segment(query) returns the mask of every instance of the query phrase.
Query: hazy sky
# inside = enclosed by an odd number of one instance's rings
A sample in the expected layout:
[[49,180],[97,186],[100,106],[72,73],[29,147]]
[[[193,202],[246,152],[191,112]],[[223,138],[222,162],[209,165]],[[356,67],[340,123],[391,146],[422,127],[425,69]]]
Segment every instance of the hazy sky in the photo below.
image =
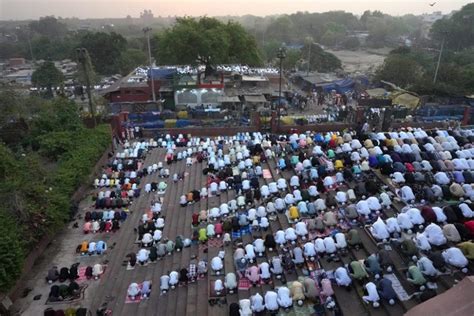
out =
[[[35,19],[41,16],[52,15],[64,17],[94,18],[113,17],[124,17],[129,14],[136,18],[143,9],[151,9],[155,16],[182,15],[198,16],[203,15],[239,15],[250,14],[263,16],[272,14],[291,13],[298,11],[321,12],[333,10],[344,10],[359,14],[368,9],[373,10],[380,10],[386,13],[397,15],[409,13],[418,14],[427,12],[440,11],[447,13],[473,1],[451,0],[351,0],[226,0],[92,0],[0,0],[0,20]],[[435,6],[431,7],[428,3],[437,1]]]

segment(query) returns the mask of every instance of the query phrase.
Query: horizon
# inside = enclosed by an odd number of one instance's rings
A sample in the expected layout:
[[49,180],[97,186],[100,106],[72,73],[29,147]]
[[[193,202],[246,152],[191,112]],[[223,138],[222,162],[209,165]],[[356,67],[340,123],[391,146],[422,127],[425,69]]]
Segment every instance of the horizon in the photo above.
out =
[[[37,19],[44,16],[52,16],[63,18],[96,19],[123,18],[129,15],[136,19],[144,9],[151,10],[155,17],[163,17],[188,16],[197,17],[206,15],[219,17],[252,15],[261,17],[274,15],[291,14],[298,12],[318,13],[332,11],[344,11],[359,15],[368,10],[372,11],[378,10],[390,15],[399,16],[407,14],[418,15],[440,11],[445,15],[473,1],[456,0],[446,1],[403,0],[387,1],[364,0],[360,1],[338,0],[327,1],[307,0],[240,0],[217,1],[213,0],[163,0],[159,1],[153,0],[120,0],[116,1],[110,0],[2,0],[0,7],[0,21],[16,21]],[[429,2],[436,2],[435,6],[430,6]]]

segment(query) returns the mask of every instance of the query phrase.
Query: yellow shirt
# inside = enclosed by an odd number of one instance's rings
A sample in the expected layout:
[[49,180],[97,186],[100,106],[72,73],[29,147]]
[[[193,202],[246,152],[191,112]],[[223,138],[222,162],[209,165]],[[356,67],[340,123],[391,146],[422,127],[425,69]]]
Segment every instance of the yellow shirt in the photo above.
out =
[[297,219],[299,218],[299,214],[298,210],[296,206],[291,206],[289,210],[290,215],[290,219],[295,220],[293,219]]
[[343,169],[344,166],[342,161],[340,160],[336,160],[335,163],[335,168],[338,170]]

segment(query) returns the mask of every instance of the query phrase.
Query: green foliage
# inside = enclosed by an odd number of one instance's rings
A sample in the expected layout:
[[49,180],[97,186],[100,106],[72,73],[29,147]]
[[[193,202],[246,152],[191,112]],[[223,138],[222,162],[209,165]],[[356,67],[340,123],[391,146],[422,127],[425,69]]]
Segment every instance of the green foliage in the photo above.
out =
[[121,35],[114,32],[109,33],[99,32],[94,33],[90,32],[85,32],[80,37],[79,43],[80,47],[86,48],[88,51],[95,69],[99,73],[105,75],[115,74],[120,72],[120,61],[122,52],[124,52],[127,46],[127,40]]
[[119,62],[120,67],[120,71],[122,75],[127,75],[134,69],[138,66],[147,64],[147,56],[142,50],[130,48],[125,51],[121,55]]
[[22,239],[20,235],[15,221],[5,213],[2,206],[0,206],[0,262],[2,263],[0,266],[0,289],[7,289],[12,286],[20,275],[21,271],[18,267],[21,267],[23,263],[24,253],[24,249],[21,243]]
[[460,50],[466,48],[470,48],[474,46],[474,3],[470,3],[466,5],[459,11],[453,14],[450,18],[446,18],[436,21],[433,25],[430,31],[433,38],[439,42],[444,39],[446,40],[446,48],[451,49]]
[[239,24],[232,22],[225,24],[213,18],[204,17],[198,20],[191,18],[178,18],[175,25],[164,32],[155,36],[152,43],[155,56],[159,64],[197,64],[197,57],[209,58],[214,63],[240,63],[252,65],[261,65],[261,60],[255,39],[246,32]]
[[448,51],[444,51],[441,61],[438,73],[436,85],[433,81],[438,54],[429,54],[421,50],[414,50],[406,47],[402,47],[391,51],[385,60],[383,65],[379,68],[376,75],[377,79],[384,80],[394,83],[404,88],[409,88],[420,94],[429,94],[445,96],[459,95],[474,94],[474,60],[471,50],[467,50],[458,52]]
[[51,38],[56,38],[65,36],[68,30],[66,24],[62,23],[52,16],[45,16],[47,17],[42,17],[37,21],[33,21],[29,23],[29,27],[32,31],[37,33],[43,36]]
[[[311,71],[326,72],[332,72],[342,67],[341,61],[333,54],[325,51],[318,45],[311,45],[311,60],[310,69]],[[306,58],[306,60],[309,55],[309,43],[302,49],[303,54]]]
[[360,47],[360,43],[357,37],[346,37],[342,42],[342,47],[345,49],[351,50],[355,50],[359,48]]
[[53,95],[52,88],[62,85],[64,81],[64,76],[61,71],[57,69],[53,62],[49,61],[45,61],[40,67],[33,72],[31,80],[36,87],[47,88],[48,94],[51,98]]
[[391,54],[386,58],[382,67],[378,70],[376,75],[379,80],[383,80],[391,82],[395,84],[404,88],[408,88],[416,82],[421,78],[421,68],[419,64],[410,57],[399,54]]
[[291,49],[286,51],[286,58],[282,60],[284,61],[282,63],[283,69],[287,70],[291,70],[295,69],[300,62],[301,60],[301,50],[297,49]]
[[[101,125],[94,129],[86,129],[82,124],[77,111],[77,105],[64,99],[43,100],[20,97],[8,91],[0,93],[0,103],[7,101],[7,109],[17,104],[32,104],[33,108],[30,113],[28,106],[22,113],[20,108],[15,111],[9,110],[8,118],[23,118],[30,128],[25,130],[26,134],[22,143],[24,147],[15,146],[15,152],[0,142],[0,198],[3,202],[0,206],[0,287],[2,292],[7,291],[21,272],[24,255],[43,237],[60,229],[70,217],[71,197],[74,192],[86,179],[95,163],[110,143],[110,128],[106,125]],[[2,120],[2,128],[5,121],[8,125],[8,120]],[[3,141],[4,135],[0,134]]]

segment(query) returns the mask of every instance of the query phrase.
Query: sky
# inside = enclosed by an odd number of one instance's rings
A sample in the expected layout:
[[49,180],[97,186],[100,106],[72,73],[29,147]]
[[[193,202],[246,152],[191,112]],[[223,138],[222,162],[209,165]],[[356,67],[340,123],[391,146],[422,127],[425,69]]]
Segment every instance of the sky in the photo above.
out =
[[[329,0],[322,1],[318,0],[208,0],[0,0],[0,20],[13,20],[36,19],[42,16],[53,15],[57,17],[100,18],[110,18],[131,16],[138,17],[140,12],[146,9],[151,9],[155,16],[199,16],[206,15],[211,16],[242,15],[249,14],[261,16],[288,13],[293,13],[298,11],[323,12],[334,10],[342,10],[359,14],[366,10],[380,10],[391,15],[401,15],[409,13],[417,14],[428,13],[435,11],[441,11],[445,13],[460,9],[463,5],[473,1],[453,0]],[[438,2],[433,6],[429,6],[429,2]]]

